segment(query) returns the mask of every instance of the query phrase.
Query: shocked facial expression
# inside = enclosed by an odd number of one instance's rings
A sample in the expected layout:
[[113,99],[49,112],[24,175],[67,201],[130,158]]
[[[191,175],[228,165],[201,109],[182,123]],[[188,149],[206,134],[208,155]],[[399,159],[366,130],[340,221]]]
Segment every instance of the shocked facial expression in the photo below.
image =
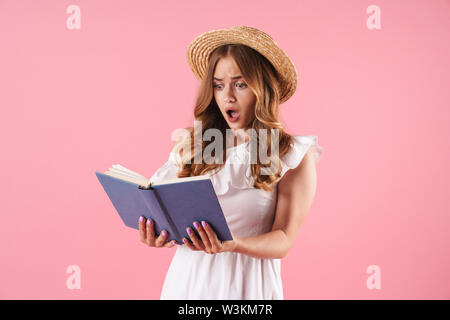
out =
[[213,81],[214,97],[218,106],[223,116],[227,122],[230,128],[234,131],[241,129],[245,130],[250,127],[252,122],[255,117],[254,113],[256,100],[256,96],[248,86],[234,60],[232,57],[228,56],[220,59],[217,64],[215,69]]

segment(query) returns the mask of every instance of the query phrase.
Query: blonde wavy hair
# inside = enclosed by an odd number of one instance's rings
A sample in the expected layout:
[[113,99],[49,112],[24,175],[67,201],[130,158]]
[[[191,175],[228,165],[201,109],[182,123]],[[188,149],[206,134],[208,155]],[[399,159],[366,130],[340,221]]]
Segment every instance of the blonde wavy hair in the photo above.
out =
[[[256,162],[251,164],[251,174],[254,179],[254,188],[262,189],[269,192],[273,191],[271,185],[280,179],[281,167],[280,158],[290,151],[290,145],[292,141],[292,136],[286,133],[282,124],[278,121],[279,111],[279,100],[280,96],[277,71],[267,59],[254,49],[242,44],[228,44],[216,48],[211,54],[206,75],[201,83],[194,109],[194,119],[201,122],[202,127],[201,138],[206,130],[214,128],[222,132],[222,137],[226,137],[227,133],[226,129],[230,129],[217,104],[214,97],[213,78],[216,65],[221,58],[232,56],[240,70],[243,77],[250,88],[256,96],[254,119],[250,125],[258,134],[251,136],[257,139],[256,146],[260,146],[260,140],[267,144],[267,150],[272,150],[273,136],[273,129],[278,129],[278,155],[269,155],[271,164],[276,163],[278,170],[273,174],[261,174],[262,169],[269,165],[261,163],[259,156]],[[188,127],[183,130],[185,134],[177,139],[174,146],[174,152],[179,155],[181,160],[180,169],[177,173],[178,178],[202,175],[211,170],[216,170],[215,173],[221,169],[226,161],[226,144],[222,144],[222,148],[216,156],[215,148],[213,153],[215,158],[220,162],[206,163],[201,155],[206,147],[211,143],[203,139],[197,142],[194,138],[194,127]],[[260,129],[268,133],[264,139],[259,135]],[[202,158],[201,163],[194,163],[197,156]],[[201,154],[194,154],[195,149],[201,150]],[[199,143],[198,148],[193,148],[195,143]],[[191,150],[186,153],[182,150]]]

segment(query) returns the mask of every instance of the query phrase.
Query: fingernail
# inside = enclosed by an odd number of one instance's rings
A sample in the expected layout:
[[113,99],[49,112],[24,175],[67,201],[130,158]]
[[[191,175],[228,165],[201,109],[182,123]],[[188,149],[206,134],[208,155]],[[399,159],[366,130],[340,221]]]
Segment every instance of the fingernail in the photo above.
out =
[[166,231],[162,231],[162,235],[165,236],[167,235],[167,232]]
[[189,227],[186,229],[189,234],[193,233],[192,232],[192,231]]
[[203,227],[206,227],[206,222],[204,221],[200,222],[202,223]]
[[152,220],[150,218],[147,220],[147,224],[150,225],[152,224]]
[[197,228],[198,230],[199,226],[198,222],[195,222],[193,223],[196,228]]
[[173,245],[177,245],[177,243],[175,240],[173,241],[172,242]]
[[142,216],[140,216],[139,221],[142,222],[144,221],[144,217]]

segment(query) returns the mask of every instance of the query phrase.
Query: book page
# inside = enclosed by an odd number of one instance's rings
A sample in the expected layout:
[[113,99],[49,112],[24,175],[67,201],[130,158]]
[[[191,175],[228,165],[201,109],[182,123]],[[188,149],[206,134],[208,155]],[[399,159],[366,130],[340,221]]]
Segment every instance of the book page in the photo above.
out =
[[147,179],[146,177],[126,168],[122,166],[117,164],[108,169],[104,174],[126,181],[134,183],[141,186],[145,188],[152,186],[168,184],[173,183],[180,183],[190,181],[211,179],[208,175],[204,175],[191,177],[178,178],[161,181],[156,182],[152,183],[151,179]]
[[119,170],[115,168],[112,168],[108,169],[109,172],[113,172],[118,174],[121,175],[133,178],[136,178],[141,179],[142,177],[135,175],[133,175],[125,171]]
[[179,183],[183,182],[199,180],[203,180],[210,179],[209,176],[205,175],[201,175],[201,176],[188,177],[171,179],[152,183],[152,186],[168,184],[173,183]]
[[121,180],[127,181],[144,187],[148,187],[147,181],[148,180],[144,178],[135,177],[128,175],[126,175],[111,171],[107,170],[109,171],[104,172],[104,174],[117,178]]
[[124,167],[119,164],[114,164],[116,165],[112,165],[112,168],[126,172],[132,175],[145,178],[144,176],[129,169]]

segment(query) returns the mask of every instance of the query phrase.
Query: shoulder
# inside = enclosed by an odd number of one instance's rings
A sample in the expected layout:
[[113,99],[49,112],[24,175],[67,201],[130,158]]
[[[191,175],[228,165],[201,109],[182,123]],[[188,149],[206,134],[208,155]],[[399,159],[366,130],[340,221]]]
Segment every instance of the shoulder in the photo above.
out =
[[193,128],[190,127],[186,128],[181,128],[177,129],[173,132],[171,136],[171,140],[173,143],[172,148],[172,152],[176,152],[181,145],[191,140],[191,133],[192,129]]
[[308,162],[314,164],[315,166],[315,150],[314,152],[313,148],[309,148],[305,155],[303,159],[300,163],[298,167],[302,166],[303,164]]
[[310,147],[304,156],[298,166],[287,171],[281,179],[278,184],[278,191],[282,193],[291,193],[297,190],[303,190],[306,188],[315,189],[316,183],[316,170],[314,150]]

